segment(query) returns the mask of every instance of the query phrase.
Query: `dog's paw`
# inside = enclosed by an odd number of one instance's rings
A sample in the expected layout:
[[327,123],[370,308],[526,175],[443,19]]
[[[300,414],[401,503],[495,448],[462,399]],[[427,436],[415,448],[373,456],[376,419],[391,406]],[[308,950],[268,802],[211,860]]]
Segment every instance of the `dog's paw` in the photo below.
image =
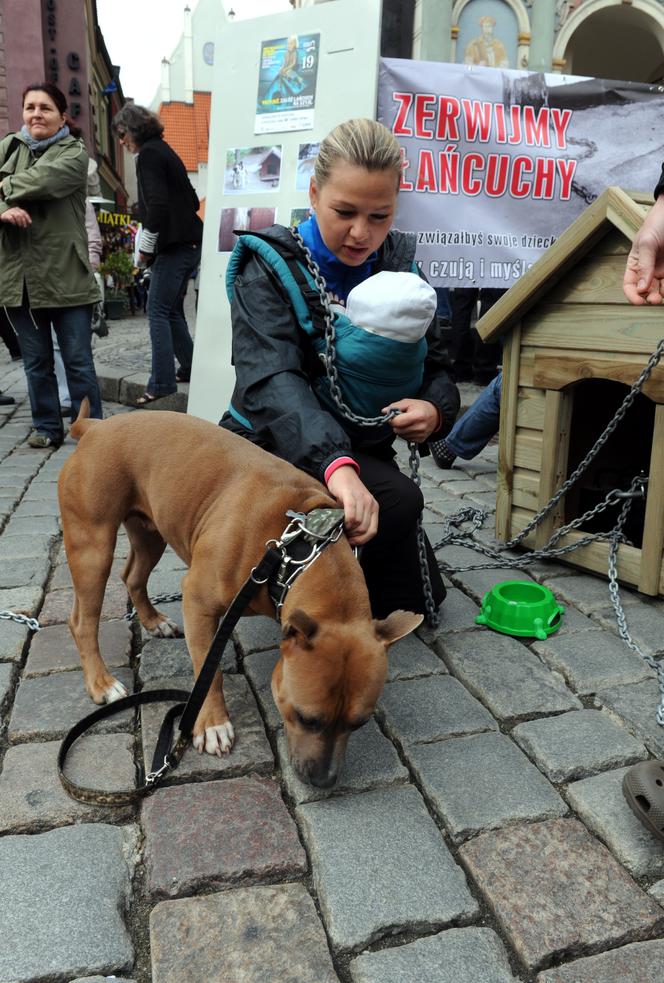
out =
[[230,752],[234,741],[234,730],[230,720],[224,724],[206,728],[204,733],[195,735],[193,739],[193,744],[195,748],[200,754],[204,751],[209,754],[221,757],[221,755]]
[[128,696],[128,691],[124,685],[117,680],[114,680],[112,684],[104,691],[104,703],[111,703]]
[[166,617],[155,626],[156,627],[146,629],[151,636],[158,638],[172,638],[181,637],[182,633],[177,623]]

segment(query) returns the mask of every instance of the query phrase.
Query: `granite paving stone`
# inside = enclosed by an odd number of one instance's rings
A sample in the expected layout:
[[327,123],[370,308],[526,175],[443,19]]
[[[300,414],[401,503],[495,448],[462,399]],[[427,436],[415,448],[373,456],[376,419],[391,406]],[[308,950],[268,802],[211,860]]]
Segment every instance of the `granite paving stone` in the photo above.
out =
[[71,981],[71,983],[136,983],[136,980],[131,980],[125,977],[110,976],[100,976],[98,975],[93,977],[79,977],[75,980]]
[[0,665],[0,712],[3,711],[10,697],[14,678],[15,669],[13,663],[4,663]]
[[438,635],[462,631],[481,630],[481,626],[475,624],[475,619],[480,610],[478,605],[459,589],[451,587],[440,610],[440,625],[434,629],[424,623],[418,630],[419,635],[428,642],[433,641]]
[[50,497],[47,499],[32,499],[25,496],[14,513],[17,518],[27,518],[51,516],[60,517],[60,508],[57,498]]
[[[205,779],[227,778],[250,772],[269,773],[273,770],[274,760],[256,703],[245,678],[237,675],[227,675],[224,680],[224,694],[229,714],[235,730],[235,742],[230,753],[219,757],[205,753],[199,754],[190,744],[177,768],[169,775],[168,782],[174,784]],[[142,746],[145,769],[149,771],[161,723],[170,703],[158,703],[141,707]],[[150,681],[144,689],[163,688],[181,688],[188,691],[190,680],[180,677]]]
[[440,673],[447,674],[447,668],[440,658],[431,652],[430,648],[413,633],[411,633],[388,648],[388,666],[387,679],[391,681],[398,679],[405,679]]
[[7,610],[17,614],[35,617],[39,611],[44,597],[44,590],[39,585],[33,585],[0,590],[0,610]]
[[25,558],[17,559],[10,563],[0,564],[0,589],[34,587],[44,588],[50,571],[50,565],[47,557],[39,558]]
[[475,735],[405,748],[405,755],[415,774],[424,794],[431,803],[456,843],[475,833],[525,820],[538,820],[559,817],[567,811],[566,805],[554,788],[510,739],[503,734],[484,733]]
[[489,490],[478,490],[470,489],[461,496],[464,504],[476,505],[489,513],[495,512],[496,506],[496,493],[495,489]]
[[[111,822],[125,821],[132,816],[132,807],[106,808],[82,804],[68,795],[60,783],[56,767],[60,741],[18,745],[7,750],[0,775],[0,833],[37,832],[48,828],[81,822],[105,820]],[[132,788],[135,784],[135,771],[133,757],[133,741],[126,734],[84,736],[77,741],[69,752],[66,767],[66,775],[79,785],[107,790]]]
[[297,829],[284,804],[277,784],[269,779],[251,776],[219,782],[207,782],[163,788],[144,801],[141,818],[145,834],[145,858],[148,890],[151,896],[162,898],[192,894],[204,889],[247,882],[283,880],[304,875],[308,861],[298,838]]
[[[23,678],[28,678],[60,671],[80,668],[81,660],[69,627],[65,624],[47,626],[33,636]],[[131,630],[126,621],[108,621],[100,623],[99,634],[100,647],[104,661],[109,669],[129,665],[131,650]]]
[[133,948],[124,921],[130,898],[130,873],[127,864],[123,830],[105,824],[81,824],[34,835],[13,835],[0,838],[0,868],[3,872],[3,903],[0,907],[0,980],[34,983],[47,979],[71,979],[83,975],[116,973],[130,969],[133,962]]
[[272,619],[262,616],[244,617],[240,619],[234,631],[234,635],[242,655],[246,656],[254,652],[269,649],[278,648],[281,640],[281,630],[279,624]]
[[[571,573],[567,576],[555,576],[546,578],[544,582],[562,602],[572,604],[585,614],[590,614],[603,608],[610,604],[610,598],[607,579],[585,574]],[[622,602],[624,607],[642,604],[640,596],[637,592],[621,587],[620,593]]]
[[571,712],[545,719],[536,720],[521,724],[513,729],[512,736],[553,783],[567,781],[621,765],[631,764],[648,757],[645,747],[605,713],[589,709]]
[[656,679],[648,679],[641,682],[622,686],[616,686],[598,691],[595,697],[595,704],[608,709],[610,713],[626,724],[629,730],[655,755],[664,757],[664,729],[657,723],[656,714],[660,701],[660,691]]
[[[18,688],[9,725],[8,736],[11,743],[18,743],[35,740],[47,741],[62,738],[72,726],[95,709],[95,705],[85,691],[82,672],[74,670],[60,673],[23,680]],[[115,733],[129,730],[133,720],[133,711],[126,710],[95,725],[96,733]],[[131,671],[120,667],[114,674],[131,693],[133,688]]]
[[616,858],[634,877],[664,877],[664,852],[661,842],[634,815],[622,793],[622,780],[628,768],[622,768],[569,784],[565,794],[570,805],[583,821],[587,827],[604,841]]
[[[623,641],[594,626],[596,630],[570,636],[557,633],[544,641],[535,641],[531,648],[552,668],[561,673],[578,694],[585,695],[593,693],[600,689],[622,684],[636,682],[650,676],[654,673],[637,654],[631,651]],[[563,619],[563,625],[572,608],[568,608]]]
[[450,676],[438,675],[412,680],[402,680],[386,684],[377,706],[377,713],[390,737],[397,740],[403,745],[440,740],[446,738],[479,731],[496,730],[498,726],[495,720],[483,706],[469,694],[459,681]]
[[283,780],[289,795],[297,804],[316,800],[351,791],[361,791],[379,787],[408,782],[408,771],[401,763],[393,745],[381,732],[375,720],[371,719],[366,725],[350,735],[343,764],[335,785],[330,789],[323,789],[304,783],[298,779],[288,757],[286,737],[283,731],[277,737],[277,747]]
[[[40,612],[40,624],[46,625],[67,623],[71,615],[73,600],[73,589],[63,589],[48,592],[45,597],[43,606]],[[106,587],[100,619],[123,618],[127,611],[128,594],[123,583],[109,581]]]
[[337,983],[325,936],[312,900],[301,883],[235,889],[192,899],[160,902],[150,914],[150,931],[152,966],[152,983],[182,983],[186,981],[234,983]]
[[540,973],[537,977],[536,983],[661,983],[664,958],[664,940],[652,940],[633,943],[601,954],[577,960],[566,965]]
[[467,921],[477,915],[478,907],[468,888],[463,871],[456,865],[418,792],[410,786],[341,796],[299,806],[296,811],[310,855],[314,883],[329,936],[334,947],[346,950],[357,950],[386,935],[402,931],[423,931],[444,926],[452,921]]
[[648,893],[664,908],[664,878],[651,886]]
[[356,957],[350,964],[352,983],[517,983],[511,971],[506,952],[498,936],[491,929],[470,927],[449,930],[430,937],[419,939],[411,943]]
[[31,633],[29,628],[24,624],[4,619],[0,619],[0,662],[7,661],[12,661],[16,662],[20,661],[28,638]]
[[159,595],[166,594],[181,594],[182,590],[182,580],[188,569],[181,562],[181,567],[176,569],[156,567],[150,575],[148,583],[148,592],[150,597],[154,599]]
[[596,841],[578,820],[557,819],[538,823],[521,825],[483,834],[461,847],[459,855],[485,898],[520,959],[530,972],[543,968],[543,964],[568,955],[580,955],[661,934],[664,930],[664,910],[637,885],[603,845]]
[[580,701],[567,689],[561,676],[547,668],[519,641],[489,630],[478,633],[463,633],[441,636],[436,639],[435,646],[453,674],[503,722],[531,715],[557,712],[581,707]]
[[[186,564],[175,552],[170,546],[167,546],[153,573],[158,573],[169,570],[180,570],[184,572],[186,568]],[[118,539],[122,538],[126,540],[126,535],[122,532]]]
[[256,695],[265,723],[269,730],[275,730],[283,726],[283,721],[273,697],[271,689],[271,680],[273,671],[280,656],[279,650],[257,652],[245,657],[243,667]]
[[60,525],[58,516],[53,515],[35,516],[18,516],[15,512],[4,531],[8,535],[31,535],[35,533],[40,533],[56,537],[60,534]]
[[[643,604],[630,606],[625,611],[628,630],[632,638],[646,654],[654,656],[664,653],[664,614],[658,606]],[[600,626],[617,635],[619,631],[615,613],[611,605],[592,614]]]
[[[193,670],[192,661],[184,638],[169,639],[157,638],[150,638],[143,646],[141,653],[139,669],[139,678],[142,683],[155,679],[165,679],[179,676],[189,678],[188,686],[193,685]],[[231,673],[237,671],[237,664],[233,645],[228,643],[224,652],[221,664],[222,673]]]

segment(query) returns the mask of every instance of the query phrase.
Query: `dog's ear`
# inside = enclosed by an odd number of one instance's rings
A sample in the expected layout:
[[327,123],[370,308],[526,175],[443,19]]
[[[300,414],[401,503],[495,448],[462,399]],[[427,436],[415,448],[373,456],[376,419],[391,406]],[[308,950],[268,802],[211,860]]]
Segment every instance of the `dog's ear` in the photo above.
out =
[[282,633],[284,639],[293,638],[297,644],[306,649],[312,649],[311,642],[317,633],[319,627],[316,621],[300,609],[294,609],[291,613],[288,621],[284,624]]
[[379,639],[387,645],[390,645],[411,632],[421,624],[423,620],[423,615],[413,613],[401,610],[396,610],[389,615],[386,619],[374,622],[375,630]]

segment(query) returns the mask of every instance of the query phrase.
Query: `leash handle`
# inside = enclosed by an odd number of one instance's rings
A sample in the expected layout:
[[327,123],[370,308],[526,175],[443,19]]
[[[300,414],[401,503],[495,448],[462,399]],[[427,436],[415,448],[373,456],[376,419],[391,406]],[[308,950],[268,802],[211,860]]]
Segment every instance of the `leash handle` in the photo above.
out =
[[[177,689],[148,690],[128,696],[98,708],[74,725],[64,738],[58,752],[57,764],[60,781],[70,796],[86,804],[108,806],[118,806],[131,804],[153,792],[168,772],[178,765],[189,743],[195,722],[219,664],[227,641],[251,599],[267,582],[282,561],[282,552],[270,547],[238,592],[221,621],[198,677],[191,693]],[[68,752],[76,740],[96,723],[125,710],[152,703],[172,700],[180,701],[167,712],[161,726],[150,770],[143,785],[129,789],[106,791],[80,786],[65,775],[64,768]],[[173,748],[171,744],[175,719],[180,716],[179,735]]]

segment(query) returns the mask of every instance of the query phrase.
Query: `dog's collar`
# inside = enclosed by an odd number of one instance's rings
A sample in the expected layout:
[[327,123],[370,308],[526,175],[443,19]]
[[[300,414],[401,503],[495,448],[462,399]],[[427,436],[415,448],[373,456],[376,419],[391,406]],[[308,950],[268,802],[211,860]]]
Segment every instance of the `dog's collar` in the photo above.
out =
[[282,563],[267,584],[268,593],[275,606],[277,619],[280,620],[281,612],[288,592],[299,575],[309,568],[327,546],[337,541],[343,532],[344,511],[340,509],[320,508],[307,513],[300,513],[289,509],[286,514],[291,520],[279,540],[271,540],[265,545],[281,551]]

